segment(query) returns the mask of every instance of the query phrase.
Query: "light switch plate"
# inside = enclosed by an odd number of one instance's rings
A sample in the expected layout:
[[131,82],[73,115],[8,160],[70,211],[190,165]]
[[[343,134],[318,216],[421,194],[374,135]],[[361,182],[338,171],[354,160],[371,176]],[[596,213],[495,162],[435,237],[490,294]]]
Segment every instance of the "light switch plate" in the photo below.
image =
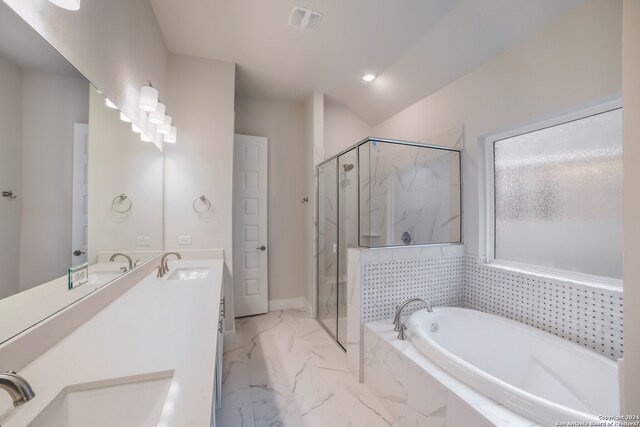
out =
[[178,244],[181,245],[191,245],[192,243],[192,236],[178,236]]
[[149,236],[138,236],[136,239],[136,246],[151,246],[151,237]]

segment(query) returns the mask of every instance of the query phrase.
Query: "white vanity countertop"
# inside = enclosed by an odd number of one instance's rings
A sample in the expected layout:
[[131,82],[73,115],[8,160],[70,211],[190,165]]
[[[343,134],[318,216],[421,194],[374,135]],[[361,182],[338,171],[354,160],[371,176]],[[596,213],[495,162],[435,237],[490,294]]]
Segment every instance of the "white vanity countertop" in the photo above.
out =
[[[155,271],[19,373],[32,385],[36,398],[16,409],[12,408],[11,401],[6,393],[0,393],[0,424],[4,427],[23,427],[42,411],[66,386],[165,371],[175,371],[169,395],[165,404],[160,426],[209,426],[212,412],[217,332],[223,269],[223,260],[205,260],[200,261],[170,261],[170,274],[161,279],[155,278]],[[176,268],[210,267],[207,279],[183,281],[166,279]]]

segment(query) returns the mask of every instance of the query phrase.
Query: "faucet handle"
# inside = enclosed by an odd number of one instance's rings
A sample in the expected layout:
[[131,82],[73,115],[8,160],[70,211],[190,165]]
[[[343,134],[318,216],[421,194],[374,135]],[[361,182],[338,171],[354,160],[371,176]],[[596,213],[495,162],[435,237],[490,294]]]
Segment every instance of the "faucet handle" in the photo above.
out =
[[407,329],[406,325],[405,324],[401,324],[397,338],[401,340],[406,340],[406,336],[405,332]]
[[17,375],[17,372],[14,370],[8,370],[10,371],[6,371],[6,373],[14,375]]
[[158,270],[156,278],[162,278],[164,276],[164,272],[161,264],[157,266]]

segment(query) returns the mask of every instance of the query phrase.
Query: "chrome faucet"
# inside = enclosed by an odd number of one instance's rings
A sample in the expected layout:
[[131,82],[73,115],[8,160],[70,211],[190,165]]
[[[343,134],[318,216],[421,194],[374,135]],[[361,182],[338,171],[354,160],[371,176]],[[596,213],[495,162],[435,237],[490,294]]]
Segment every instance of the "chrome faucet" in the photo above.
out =
[[398,339],[402,340],[406,340],[406,336],[405,332],[407,328],[401,321],[402,312],[405,306],[413,302],[422,302],[426,304],[426,308],[429,313],[433,312],[432,306],[430,302],[424,299],[420,298],[412,298],[405,301],[396,308],[396,312],[393,323],[394,323],[394,331],[399,332]]
[[28,382],[14,371],[9,371],[5,373],[0,373],[0,388],[6,391],[12,398],[14,407],[17,407],[31,400],[35,397],[35,393]]
[[180,254],[177,252],[167,252],[162,256],[158,270],[157,276],[158,278],[162,278],[165,274],[167,274],[169,270],[167,257],[170,255],[174,255],[176,256],[178,260],[182,259]]
[[133,267],[133,262],[130,256],[127,255],[123,253],[114,253],[110,258],[110,262],[114,262],[114,261],[118,256],[125,257],[128,263],[128,270],[123,271],[125,272],[132,269]]

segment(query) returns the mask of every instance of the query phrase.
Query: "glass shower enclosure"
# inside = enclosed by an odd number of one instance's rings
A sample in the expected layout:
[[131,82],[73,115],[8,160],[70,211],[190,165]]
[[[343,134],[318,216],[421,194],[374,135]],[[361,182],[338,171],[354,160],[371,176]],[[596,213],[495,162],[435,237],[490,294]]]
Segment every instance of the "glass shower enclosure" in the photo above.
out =
[[398,246],[458,243],[462,241],[461,202],[462,187],[460,150],[452,148],[375,138],[368,138],[317,166],[317,278],[317,319],[342,347],[346,349],[347,291],[347,248],[352,247],[378,248]]

